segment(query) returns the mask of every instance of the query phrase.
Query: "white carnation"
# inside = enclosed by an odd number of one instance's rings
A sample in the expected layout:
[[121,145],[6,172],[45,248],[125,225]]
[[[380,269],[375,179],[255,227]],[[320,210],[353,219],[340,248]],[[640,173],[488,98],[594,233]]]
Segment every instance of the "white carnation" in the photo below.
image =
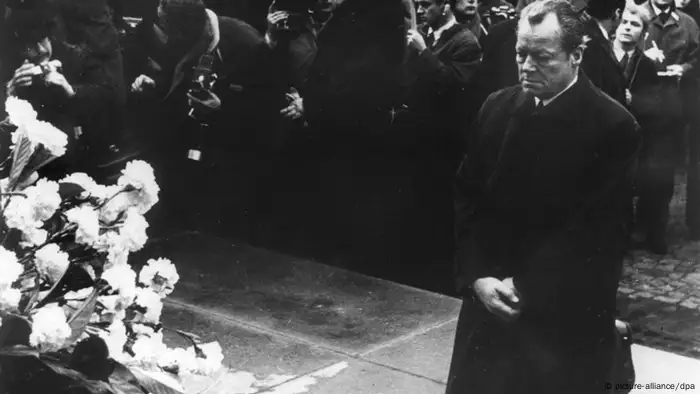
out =
[[108,266],[116,265],[127,262],[129,250],[126,247],[122,237],[117,232],[109,231],[99,236],[93,246],[98,252],[107,253]]
[[52,303],[45,306],[36,311],[32,317],[32,332],[30,336],[30,343],[32,347],[37,347],[43,352],[47,352],[56,351],[62,348],[71,334],[71,329],[67,322],[63,309],[56,304]]
[[145,308],[145,312],[137,315],[134,319],[135,321],[140,322],[157,324],[159,322],[163,307],[162,300],[160,296],[149,289],[145,288],[138,288],[136,297],[134,303],[139,306]]
[[129,265],[123,264],[119,264],[111,267],[104,271],[101,278],[109,284],[114,292],[118,293],[121,299],[120,302],[129,305],[132,303],[136,294],[136,274]]
[[35,185],[28,188],[24,191],[26,194],[29,201],[31,201],[34,211],[35,219],[39,221],[43,221],[47,220],[53,216],[60,205],[62,201],[59,192],[59,184],[53,181],[49,181],[45,179],[40,179]]
[[91,206],[82,206],[68,210],[66,214],[68,221],[77,225],[76,236],[76,242],[86,245],[91,246],[96,242],[99,237],[100,224],[97,212]]
[[22,292],[18,289],[12,288],[6,288],[0,292],[0,310],[8,312],[13,312],[18,310],[19,304],[22,296]]
[[158,361],[168,350],[167,346],[163,343],[163,337],[162,332],[160,332],[150,336],[139,336],[134,342],[131,348],[132,352],[134,353],[133,360],[144,365],[154,367],[158,365]]
[[122,187],[132,186],[135,190],[128,193],[131,206],[137,208],[140,214],[144,214],[150,210],[152,206],[158,202],[158,196],[160,189],[156,181],[153,169],[147,162],[136,160],[128,163],[122,172],[122,176],[118,180],[118,185]]
[[24,271],[24,267],[19,263],[15,253],[4,248],[5,247],[0,246],[0,272],[2,273],[0,276],[0,288],[6,287],[17,281],[19,277]]
[[35,262],[38,272],[44,277],[49,279],[51,283],[56,283],[64,274],[68,268],[70,263],[68,254],[62,251],[58,245],[53,243],[44,246],[35,253]]
[[199,345],[200,350],[205,354],[206,358],[197,357],[197,369],[191,372],[198,374],[205,375],[211,375],[217,372],[222,367],[222,363],[224,359],[223,350],[218,342],[213,342],[207,344]]
[[156,293],[162,297],[166,296],[173,292],[174,287],[179,280],[179,276],[176,267],[170,260],[161,258],[162,259],[150,259],[146,265],[141,270],[139,277],[139,282],[151,288]]
[[127,249],[131,252],[135,252],[141,250],[145,245],[148,239],[146,231],[149,225],[145,218],[136,209],[132,208],[127,211],[127,215],[125,220],[119,231],[125,249]]
[[6,112],[8,113],[10,122],[14,125],[18,126],[26,124],[36,120],[38,115],[31,105],[28,101],[19,99],[13,96],[7,98],[5,105]]
[[101,331],[98,335],[104,340],[108,348],[110,357],[119,362],[125,362],[129,357],[123,350],[128,339],[126,327],[122,321],[116,319],[110,326],[105,333]]
[[179,368],[179,372],[191,373],[199,368],[194,348],[191,347],[187,349],[182,348],[168,349],[168,351],[162,354],[158,360],[158,366],[162,368]]
[[51,124],[47,122],[37,120],[33,120],[23,125],[26,129],[27,135],[30,141],[34,144],[41,144],[50,152],[52,156],[59,157],[65,155],[68,140],[66,134]]

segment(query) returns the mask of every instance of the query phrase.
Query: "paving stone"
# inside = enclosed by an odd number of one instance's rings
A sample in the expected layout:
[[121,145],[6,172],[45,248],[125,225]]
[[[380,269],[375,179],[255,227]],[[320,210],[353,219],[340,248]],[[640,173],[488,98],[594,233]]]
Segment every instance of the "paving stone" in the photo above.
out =
[[654,268],[654,264],[653,264],[649,262],[641,262],[633,264],[633,267],[639,270],[650,270]]
[[655,295],[648,292],[637,292],[639,293],[635,293],[635,296],[642,298],[654,298],[655,296]]
[[681,273],[674,272],[669,274],[669,279],[676,281],[678,281],[682,279],[685,275]]
[[700,306],[694,302],[687,300],[685,300],[681,302],[680,305],[686,308],[692,309],[696,309]]
[[686,299],[688,296],[686,294],[679,292],[669,292],[668,295],[669,297],[674,298],[681,300]]
[[700,273],[690,273],[682,280],[685,282],[690,283],[697,286],[700,286]]
[[630,294],[635,292],[635,290],[630,288],[622,287],[621,287],[617,290],[621,293],[626,294]]
[[675,304],[680,302],[681,300],[682,299],[678,298],[667,296],[658,296],[653,298],[655,299],[662,302]]
[[675,271],[677,269],[677,265],[667,264],[659,264],[654,268],[663,272],[671,273]]

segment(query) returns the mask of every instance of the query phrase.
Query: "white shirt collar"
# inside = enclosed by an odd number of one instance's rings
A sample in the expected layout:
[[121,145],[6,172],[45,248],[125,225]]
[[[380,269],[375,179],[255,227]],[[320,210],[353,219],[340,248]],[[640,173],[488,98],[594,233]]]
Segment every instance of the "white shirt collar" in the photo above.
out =
[[436,43],[439,41],[440,37],[444,32],[452,27],[457,24],[456,18],[453,15],[447,23],[446,23],[441,27],[433,32],[432,28],[428,29],[428,33],[434,35],[434,42]]
[[[651,5],[655,15],[658,16],[660,15],[665,12],[663,11],[659,8],[652,2],[650,2]],[[670,16],[677,20],[679,19],[679,17],[676,12],[672,11],[670,11]]]
[[618,61],[618,62],[621,61],[625,54],[625,53],[631,58],[634,53],[635,50],[633,49],[629,51],[626,51],[620,47],[613,45],[613,50],[615,54]]
[[554,100],[560,96],[565,92],[571,88],[578,80],[578,73],[573,80],[572,80],[568,86],[556,95],[548,99],[542,100],[538,99],[540,98],[535,97],[535,104],[538,105],[541,100],[543,103],[543,107],[548,105]]
[[603,26],[601,22],[597,21],[596,21],[601,31],[606,39],[607,40],[609,41],[610,39],[609,35],[607,31],[604,26]]

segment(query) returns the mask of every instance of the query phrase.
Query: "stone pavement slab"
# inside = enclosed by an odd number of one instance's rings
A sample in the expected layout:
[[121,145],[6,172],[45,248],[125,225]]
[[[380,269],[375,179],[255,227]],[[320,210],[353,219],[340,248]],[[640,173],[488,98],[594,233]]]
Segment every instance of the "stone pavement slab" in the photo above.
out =
[[[161,321],[164,326],[189,332],[200,336],[204,343],[218,341],[224,351],[224,366],[232,370],[250,374],[261,381],[274,376],[286,380],[312,372],[326,365],[340,361],[341,355],[308,344],[292,341],[280,336],[268,334],[233,322],[223,316],[203,313],[168,302],[165,306]],[[170,346],[188,347],[192,344],[172,331],[166,330],[164,334],[166,343]]]
[[327,349],[348,354],[361,354],[385,342],[449,320],[459,311],[459,300],[347,271],[225,241],[217,238],[187,234],[151,244],[140,254],[143,262],[147,257],[161,256],[170,258],[177,266],[181,279],[170,298],[209,312],[214,312],[267,332],[276,332],[299,341],[318,345]]
[[[633,358],[635,365],[637,379],[636,383],[643,386],[639,389],[632,390],[631,394],[658,394],[676,392],[693,394],[700,393],[700,361],[666,352],[638,345],[633,345]],[[666,385],[673,385],[673,388],[667,388]]]
[[428,378],[432,380],[446,384],[452,354],[457,322],[456,316],[453,320],[424,333],[410,337],[376,350],[363,356],[362,359],[378,364],[397,369]]

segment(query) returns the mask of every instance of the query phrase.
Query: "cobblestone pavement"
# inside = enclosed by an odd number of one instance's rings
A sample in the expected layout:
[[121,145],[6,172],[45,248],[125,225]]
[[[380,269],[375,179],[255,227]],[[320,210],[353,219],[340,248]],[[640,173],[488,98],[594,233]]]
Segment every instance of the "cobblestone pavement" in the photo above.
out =
[[670,251],[666,256],[655,255],[643,250],[634,250],[627,258],[619,291],[619,302],[622,315],[632,323],[637,333],[637,342],[645,345],[700,359],[700,242],[687,241],[687,230],[685,226],[685,176],[678,176],[677,188],[671,207],[671,218],[668,235]]

